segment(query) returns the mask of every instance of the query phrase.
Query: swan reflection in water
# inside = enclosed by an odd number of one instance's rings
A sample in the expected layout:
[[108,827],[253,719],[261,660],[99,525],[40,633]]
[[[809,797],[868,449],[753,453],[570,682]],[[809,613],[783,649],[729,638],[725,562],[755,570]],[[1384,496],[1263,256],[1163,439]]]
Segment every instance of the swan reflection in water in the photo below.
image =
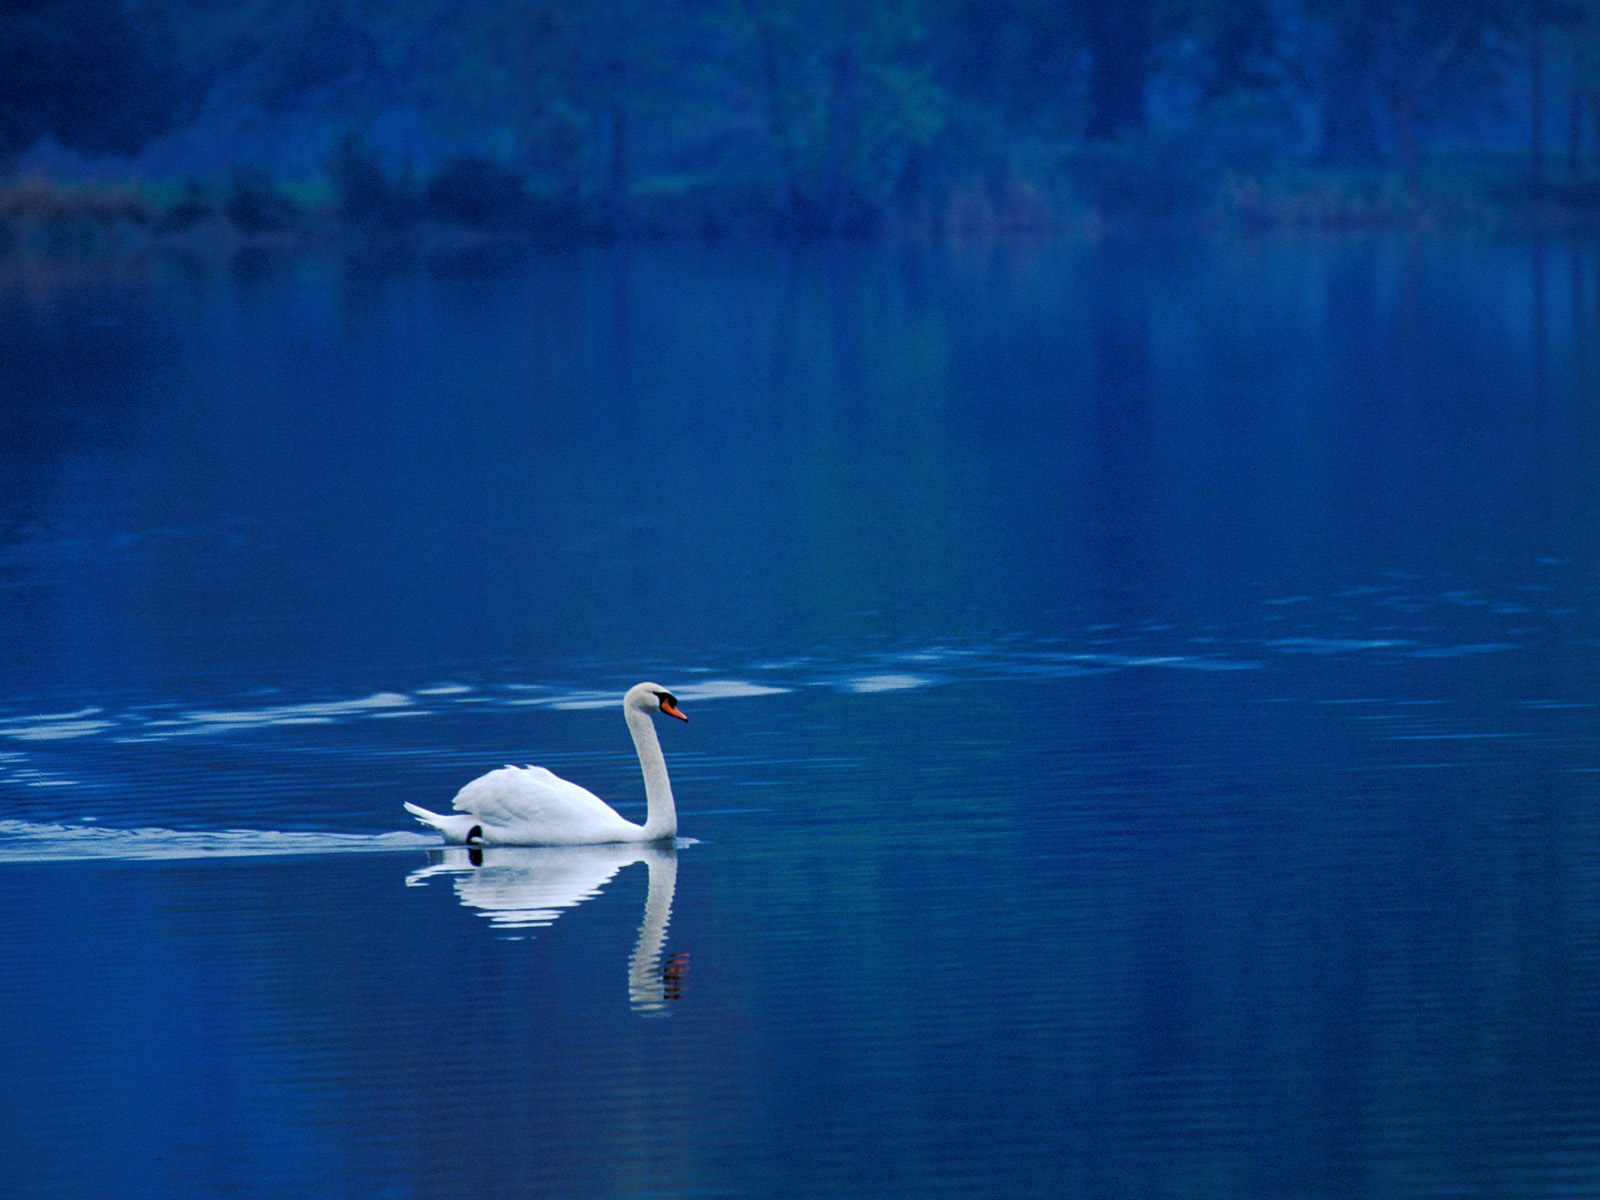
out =
[[628,963],[628,992],[631,1006],[639,1013],[665,1015],[669,1003],[680,998],[689,957],[680,951],[661,961],[676,883],[677,851],[670,846],[627,844],[548,847],[493,846],[451,847],[429,851],[429,865],[412,872],[405,881],[408,887],[424,886],[433,877],[450,876],[460,904],[478,911],[496,930],[519,931],[549,926],[565,911],[597,896],[621,869],[642,861],[648,869],[648,889],[639,934]]

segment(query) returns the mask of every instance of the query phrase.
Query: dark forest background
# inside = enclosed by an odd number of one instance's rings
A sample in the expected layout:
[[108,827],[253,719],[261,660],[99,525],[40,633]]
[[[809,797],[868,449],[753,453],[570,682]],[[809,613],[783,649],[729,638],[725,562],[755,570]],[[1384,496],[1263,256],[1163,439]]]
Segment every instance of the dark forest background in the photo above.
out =
[[233,237],[302,237],[327,229],[640,230],[851,232],[891,227],[949,233],[1175,219],[1317,226],[1544,216],[1581,220],[1600,207],[1600,0],[1063,0],[415,0],[249,0],[221,6],[189,0],[8,0],[0,24],[0,218],[13,240],[64,229],[92,237],[224,232]]

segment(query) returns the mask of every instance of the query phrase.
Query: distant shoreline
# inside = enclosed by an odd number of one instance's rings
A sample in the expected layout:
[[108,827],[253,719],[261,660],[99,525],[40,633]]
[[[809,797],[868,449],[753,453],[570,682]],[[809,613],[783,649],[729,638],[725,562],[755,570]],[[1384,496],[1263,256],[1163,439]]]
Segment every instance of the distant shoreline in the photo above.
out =
[[1101,237],[1154,231],[1228,233],[1482,230],[1562,233],[1600,231],[1600,183],[1559,178],[1536,185],[1508,170],[1468,170],[1446,161],[1412,189],[1394,171],[1298,168],[1258,175],[1232,174],[1196,183],[1168,164],[1112,164],[1039,184],[1014,177],[963,188],[945,187],[874,210],[827,213],[783,210],[755,187],[737,187],[715,180],[641,188],[607,205],[593,197],[558,197],[502,183],[497,191],[400,188],[352,198],[326,179],[273,181],[252,172],[206,181],[55,180],[36,174],[0,181],[0,253],[117,253],[166,248],[225,254],[244,249],[300,249],[405,245],[437,249],[691,238],[755,241],[810,241],[818,238],[891,236],[953,241],[1019,238]]

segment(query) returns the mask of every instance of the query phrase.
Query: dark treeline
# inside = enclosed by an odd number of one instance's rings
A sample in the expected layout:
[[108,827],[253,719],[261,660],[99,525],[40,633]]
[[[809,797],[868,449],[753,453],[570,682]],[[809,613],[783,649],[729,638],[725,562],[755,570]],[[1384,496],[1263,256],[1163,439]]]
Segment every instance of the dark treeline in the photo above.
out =
[[245,232],[291,227],[313,208],[382,227],[430,220],[484,227],[867,229],[887,223],[938,230],[1047,226],[1070,214],[1163,216],[1224,208],[1263,220],[1295,219],[1300,204],[1322,222],[1420,209],[1441,152],[1497,168],[1472,179],[1580,208],[1600,189],[1600,0],[703,0],[247,0],[224,6],[189,0],[11,0],[0,19],[0,167],[11,180],[0,213],[63,202],[51,185],[65,177],[192,183],[169,196],[160,219],[175,224],[219,213]]

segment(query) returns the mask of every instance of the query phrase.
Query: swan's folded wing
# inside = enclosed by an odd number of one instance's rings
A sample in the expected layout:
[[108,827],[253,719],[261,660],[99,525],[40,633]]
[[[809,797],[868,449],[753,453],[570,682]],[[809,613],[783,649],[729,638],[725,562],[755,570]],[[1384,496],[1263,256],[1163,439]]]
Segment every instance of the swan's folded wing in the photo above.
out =
[[509,826],[524,822],[563,823],[600,813],[614,815],[601,799],[586,789],[538,766],[516,767],[508,766],[488,773],[468,783],[455,796],[453,806],[456,811],[469,813],[490,825]]

